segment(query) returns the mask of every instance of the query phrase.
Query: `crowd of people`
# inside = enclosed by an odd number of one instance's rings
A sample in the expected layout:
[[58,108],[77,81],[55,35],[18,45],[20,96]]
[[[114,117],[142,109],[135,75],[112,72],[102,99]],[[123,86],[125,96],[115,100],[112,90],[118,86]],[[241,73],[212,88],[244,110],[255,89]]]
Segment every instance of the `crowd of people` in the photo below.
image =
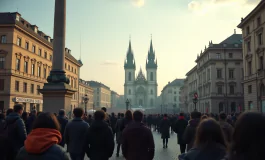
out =
[[[153,114],[145,115],[140,111],[133,111],[128,110],[124,113],[112,114],[109,115],[106,108],[96,111],[93,115],[87,115],[82,108],[75,108],[73,111],[74,119],[68,119],[63,109],[57,113],[39,112],[32,110],[29,114],[23,111],[23,105],[17,103],[12,109],[8,109],[5,113],[0,113],[0,160],[34,160],[38,159],[61,160],[84,160],[85,155],[92,160],[106,160],[113,156],[116,141],[116,157],[122,156],[127,160],[150,160],[154,159],[155,153],[155,145],[152,132],[158,132],[161,136],[161,141],[164,149],[168,149],[169,138],[175,131],[178,142],[170,141],[170,143],[178,143],[180,149],[179,160],[265,160],[265,117],[261,113],[251,112],[247,112],[239,114],[227,114],[223,112],[219,114],[203,114],[197,111],[187,114],[182,113],[169,115],[165,114]],[[176,154],[178,153],[176,146]]]

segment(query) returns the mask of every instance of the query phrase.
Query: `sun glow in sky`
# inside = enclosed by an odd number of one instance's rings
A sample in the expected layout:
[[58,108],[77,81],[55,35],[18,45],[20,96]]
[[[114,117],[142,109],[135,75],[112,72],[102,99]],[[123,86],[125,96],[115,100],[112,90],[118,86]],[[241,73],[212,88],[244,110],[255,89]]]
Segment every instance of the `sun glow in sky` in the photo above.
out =
[[[81,78],[87,80],[94,80],[102,82],[118,93],[123,95],[124,75],[124,71],[123,66],[129,42],[129,37],[131,34],[132,47],[134,54],[137,68],[136,72],[138,72],[140,67],[144,69],[150,43],[151,33],[153,38],[153,44],[158,62],[158,94],[167,83],[177,78],[184,78],[187,72],[194,67],[197,54],[208,44],[211,39],[214,43],[218,43],[232,34],[236,28],[238,33],[242,32],[235,27],[240,23],[241,18],[246,16],[261,0],[154,0],[67,0],[67,8],[66,47],[72,50],[72,55],[79,59],[81,51],[83,66],[81,69]],[[53,37],[54,0],[0,0],[0,12],[13,12],[18,11],[23,17],[32,24],[36,24],[40,30]]]

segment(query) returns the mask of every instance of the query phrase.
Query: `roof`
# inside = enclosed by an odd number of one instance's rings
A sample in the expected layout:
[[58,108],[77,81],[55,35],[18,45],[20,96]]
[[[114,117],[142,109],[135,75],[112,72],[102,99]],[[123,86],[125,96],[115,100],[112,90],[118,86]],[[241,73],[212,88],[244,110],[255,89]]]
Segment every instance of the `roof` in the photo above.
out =
[[110,90],[110,87],[107,86],[100,82],[94,81],[87,81],[91,87],[102,87]]
[[146,83],[146,79],[143,73],[141,67],[140,70],[138,74],[135,82],[138,83]]
[[232,35],[220,43],[221,44],[226,44],[224,43],[229,44],[241,44],[242,42],[242,34],[234,34]]
[[186,79],[177,79],[173,80],[172,82],[170,82],[165,86],[164,87],[162,91],[160,92],[163,92],[165,88],[166,90],[167,87],[174,86],[182,86],[184,84],[184,80]]
[[190,75],[192,73],[197,69],[197,65],[195,66],[191,69],[191,70],[186,73],[186,76]]
[[265,5],[265,0],[261,0],[259,4],[244,18],[241,19],[241,23],[236,27],[241,28],[242,28],[245,23],[247,23],[250,18],[256,14],[256,12],[261,11],[259,10],[264,9]]
[[[41,41],[46,45],[52,48],[53,48],[52,38],[51,41],[48,41],[48,37],[51,37],[40,31],[38,29],[38,33],[34,32],[33,28],[31,27],[36,27],[36,25],[33,25],[31,24],[23,18],[21,16],[18,12],[0,12],[0,25],[7,24],[16,25],[18,26],[27,32],[33,35],[39,40]],[[74,62],[78,64],[81,64],[69,53],[65,52],[65,56]],[[16,15],[18,15],[20,16],[19,21],[16,20]]]

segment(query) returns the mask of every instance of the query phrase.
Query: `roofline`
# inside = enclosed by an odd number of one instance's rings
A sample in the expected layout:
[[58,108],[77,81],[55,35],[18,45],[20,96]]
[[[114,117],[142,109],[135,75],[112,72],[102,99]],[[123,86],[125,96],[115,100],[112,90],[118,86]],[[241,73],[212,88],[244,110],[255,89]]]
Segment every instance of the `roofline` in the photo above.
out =
[[245,18],[241,20],[240,24],[236,27],[241,28],[242,28],[245,23],[247,23],[250,18],[259,11],[260,11],[261,8],[262,10],[264,5],[265,7],[265,0],[261,0],[259,4],[248,14]]
[[186,73],[186,76],[190,75],[192,71],[193,72],[195,70],[197,70],[197,65],[195,65],[191,70]]

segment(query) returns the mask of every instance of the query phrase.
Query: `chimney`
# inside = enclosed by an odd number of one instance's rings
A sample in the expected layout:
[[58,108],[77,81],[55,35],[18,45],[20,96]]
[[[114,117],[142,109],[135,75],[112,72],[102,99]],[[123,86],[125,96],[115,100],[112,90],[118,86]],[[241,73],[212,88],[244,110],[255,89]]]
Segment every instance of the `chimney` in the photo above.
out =
[[68,48],[65,48],[65,53],[68,53]]
[[69,49],[68,48],[68,53],[71,54],[71,50]]
[[38,33],[38,27],[35,25],[31,25],[31,27],[35,33]]

